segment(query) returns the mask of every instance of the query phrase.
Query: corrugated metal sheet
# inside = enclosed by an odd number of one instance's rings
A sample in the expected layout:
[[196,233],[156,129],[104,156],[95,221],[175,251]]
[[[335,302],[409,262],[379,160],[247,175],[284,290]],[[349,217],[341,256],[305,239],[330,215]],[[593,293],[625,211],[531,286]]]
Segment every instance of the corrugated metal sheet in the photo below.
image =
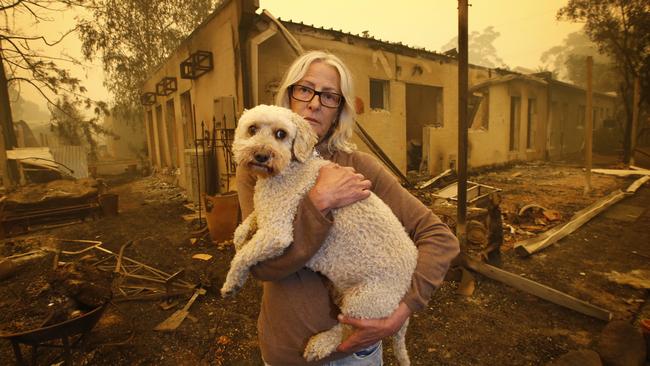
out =
[[55,160],[49,148],[45,147],[24,147],[22,148],[17,148],[6,150],[7,159],[14,160],[23,160],[29,158],[38,158],[48,160]]
[[55,160],[60,163],[63,164],[73,170],[73,176],[76,178],[88,178],[88,173],[87,152],[83,146],[60,145],[55,147],[50,147]]
[[61,172],[63,175],[67,175],[69,172],[58,164],[55,160],[49,148],[47,147],[23,147],[21,148],[16,148],[6,151],[8,160],[16,160],[23,164],[27,164]]

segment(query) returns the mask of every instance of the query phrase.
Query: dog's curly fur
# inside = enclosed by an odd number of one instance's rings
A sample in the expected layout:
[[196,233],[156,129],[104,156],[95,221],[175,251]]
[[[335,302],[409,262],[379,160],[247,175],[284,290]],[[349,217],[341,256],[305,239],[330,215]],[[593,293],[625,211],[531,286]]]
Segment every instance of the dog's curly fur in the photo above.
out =
[[[312,151],[317,138],[309,125],[303,118],[287,109],[274,106],[260,105],[244,113],[239,121],[233,146],[234,156],[239,168],[251,169],[261,177],[256,184],[254,195],[254,210],[236,230],[234,240],[237,251],[221,291],[223,296],[231,295],[243,285],[252,266],[259,262],[281,255],[293,241],[293,223],[299,203],[315,183],[320,168],[328,162]],[[336,300],[343,314],[355,318],[383,318],[389,316],[398,306],[410,285],[417,259],[416,247],[391,209],[376,195],[372,194],[369,198],[333,211],[334,224],[321,248],[307,263],[307,267],[324,275],[330,279],[338,295]],[[310,339],[303,356],[309,361],[322,359],[332,353],[351,331],[350,327],[339,323],[331,329],[315,335]],[[401,366],[410,364],[405,344],[407,321],[394,337],[395,354]]]

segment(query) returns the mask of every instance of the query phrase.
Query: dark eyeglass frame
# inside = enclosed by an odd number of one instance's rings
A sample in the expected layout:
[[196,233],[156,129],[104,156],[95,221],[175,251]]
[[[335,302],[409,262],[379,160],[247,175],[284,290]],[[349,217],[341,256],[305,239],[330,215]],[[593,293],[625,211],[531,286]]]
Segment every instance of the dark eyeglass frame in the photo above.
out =
[[[341,94],[329,91],[317,91],[310,87],[304,85],[298,84],[294,84],[289,86],[289,93],[290,97],[296,100],[304,102],[311,102],[315,96],[319,96],[319,102],[323,107],[330,108],[338,108],[344,103],[345,97]],[[313,93],[311,97],[307,100],[299,99],[294,96],[294,87],[299,87],[304,88],[309,90]],[[328,95],[335,95],[340,97],[339,102],[336,106],[332,106],[324,104],[321,97],[322,94]]]

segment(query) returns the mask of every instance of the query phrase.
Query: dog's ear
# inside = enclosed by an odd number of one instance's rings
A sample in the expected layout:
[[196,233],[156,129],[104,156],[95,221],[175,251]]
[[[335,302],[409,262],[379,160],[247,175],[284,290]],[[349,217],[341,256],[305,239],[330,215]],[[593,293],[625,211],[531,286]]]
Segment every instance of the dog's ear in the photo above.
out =
[[309,124],[300,116],[294,113],[292,118],[296,128],[296,135],[293,144],[293,154],[298,161],[303,162],[309,157],[312,152],[314,147],[318,140],[318,137]]
[[246,141],[248,133],[247,132],[248,128],[251,124],[249,116],[249,110],[245,110],[242,114],[239,120],[234,133],[234,140],[232,144],[232,149],[234,161],[239,165],[245,157]]

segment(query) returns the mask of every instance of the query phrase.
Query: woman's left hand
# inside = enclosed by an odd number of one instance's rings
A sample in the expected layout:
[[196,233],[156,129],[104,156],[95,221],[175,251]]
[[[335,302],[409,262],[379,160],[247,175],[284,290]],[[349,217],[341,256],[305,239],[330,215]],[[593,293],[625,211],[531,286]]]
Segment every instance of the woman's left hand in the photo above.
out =
[[402,326],[406,320],[411,315],[411,311],[405,303],[401,302],[397,309],[387,318],[375,319],[360,319],[347,317],[341,314],[338,318],[339,322],[343,324],[348,324],[354,328],[353,333],[338,346],[337,351],[347,353],[356,351],[371,346],[384,338],[395,334]]

